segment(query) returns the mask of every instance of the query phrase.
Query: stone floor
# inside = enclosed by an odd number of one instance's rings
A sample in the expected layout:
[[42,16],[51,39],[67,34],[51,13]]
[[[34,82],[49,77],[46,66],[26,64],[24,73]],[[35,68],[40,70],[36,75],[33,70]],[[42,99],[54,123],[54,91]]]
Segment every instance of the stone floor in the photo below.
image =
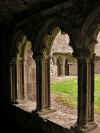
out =
[[20,108],[25,111],[30,112],[31,112],[36,109],[36,102],[29,101],[27,100],[23,100],[25,101],[21,101],[17,104],[15,104],[15,106]]
[[100,127],[99,127],[94,130],[90,132],[92,133],[100,133]]
[[[51,94],[51,111],[47,113],[48,112],[44,113],[43,112],[38,114],[40,115],[40,116],[46,120],[44,121],[49,120],[57,124],[62,126],[62,127],[70,129],[69,128],[76,122],[77,116],[77,110],[75,109],[68,108],[65,106],[58,103],[57,103],[55,99],[56,99],[56,94]],[[20,102],[22,103],[15,105],[17,106],[24,110],[28,112],[33,112],[31,111],[35,110],[36,106],[36,104],[31,102],[32,101],[23,101],[25,102]],[[95,114],[95,118],[96,122],[100,128],[100,115]]]

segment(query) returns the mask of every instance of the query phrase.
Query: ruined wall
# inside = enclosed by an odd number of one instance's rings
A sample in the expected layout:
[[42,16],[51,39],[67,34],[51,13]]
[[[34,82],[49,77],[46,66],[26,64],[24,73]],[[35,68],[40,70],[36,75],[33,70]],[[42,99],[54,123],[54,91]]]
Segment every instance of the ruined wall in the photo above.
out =
[[51,54],[56,53],[72,53],[73,51],[71,47],[69,45],[70,40],[68,34],[61,34],[61,31],[60,31],[55,38],[53,42],[52,49],[51,50]]
[[50,62],[50,76],[51,80],[56,77],[57,77],[57,65],[55,63],[54,65],[51,59]]
[[25,80],[24,85],[24,91],[25,99],[33,101],[37,100],[36,99],[36,66],[35,61],[30,58],[30,59],[27,60],[27,62],[25,62],[24,69],[24,79],[25,77],[24,82]]
[[[58,76],[57,67],[57,57],[58,59],[61,55],[62,56],[62,60],[65,60],[66,62],[66,53],[72,53],[72,48],[68,45],[69,41],[68,35],[61,35],[61,33],[59,33],[55,39],[53,43],[52,50],[51,48],[51,53],[52,57],[50,61],[50,77],[51,79],[49,80],[53,81],[58,77],[57,74]],[[35,62],[32,57],[32,54],[28,55],[24,60],[24,90],[25,98],[29,100],[34,101],[36,100],[36,66]],[[68,60],[69,70],[69,76],[77,76],[77,60],[76,62],[72,62]],[[96,61],[98,62],[95,62],[95,72],[96,74],[100,74],[100,61]],[[57,53],[58,54],[57,56],[53,56],[53,53]],[[67,75],[62,75],[65,76]],[[67,69],[66,67],[65,69]]]
[[69,75],[72,76],[70,75],[75,76],[77,75],[77,62],[72,62],[74,63],[70,63],[69,66]]
[[[51,58],[51,60],[50,69],[51,67],[50,71],[51,70],[50,72],[51,80],[56,78],[58,74],[57,73],[57,58],[61,57],[62,59],[62,63],[64,60],[64,63],[67,57],[65,56],[70,53],[71,55],[73,51],[72,49],[69,45],[70,39],[68,35],[69,34],[61,34],[61,30],[57,35],[53,43],[53,45],[51,51],[52,58],[56,57],[54,58],[56,58],[56,60],[54,64]],[[70,65],[70,60],[68,57],[69,69],[69,75],[77,75],[77,64],[75,63],[71,63]],[[53,54],[57,54],[57,56],[53,56],[55,55]],[[65,63],[64,66],[62,67],[65,67]],[[63,68],[66,69],[68,68]],[[63,76],[65,76],[64,74]]]
[[100,61],[96,61],[98,62],[95,62],[95,74],[100,74]]
[[[69,76],[76,76],[77,74],[77,62],[71,62],[73,63],[68,63],[69,65]],[[57,76],[57,63],[56,65],[52,64],[50,64],[50,72],[51,80],[56,78]],[[66,67],[65,69],[67,69]],[[65,76],[66,76],[66,75],[65,74]]]

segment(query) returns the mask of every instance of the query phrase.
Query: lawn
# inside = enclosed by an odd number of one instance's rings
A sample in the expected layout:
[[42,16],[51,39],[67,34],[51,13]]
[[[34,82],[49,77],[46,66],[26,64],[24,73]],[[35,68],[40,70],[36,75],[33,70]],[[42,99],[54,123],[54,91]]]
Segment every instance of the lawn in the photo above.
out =
[[[54,94],[55,92],[57,96],[56,101],[62,104],[63,104],[68,107],[72,108],[76,108],[77,106],[77,79],[70,79],[72,80],[68,80],[61,82],[59,82],[51,83],[51,90]],[[100,114],[100,76],[96,76],[95,79],[95,112],[99,114]]]

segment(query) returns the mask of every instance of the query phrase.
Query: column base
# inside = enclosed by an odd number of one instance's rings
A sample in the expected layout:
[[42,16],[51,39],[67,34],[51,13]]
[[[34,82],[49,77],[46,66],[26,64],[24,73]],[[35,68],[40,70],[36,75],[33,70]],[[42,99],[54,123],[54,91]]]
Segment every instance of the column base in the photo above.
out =
[[18,104],[18,101],[11,101],[11,104]]
[[17,98],[16,103],[18,104],[22,103],[20,104],[25,103],[25,100],[23,99],[18,99]]
[[44,108],[46,109],[37,110],[36,112],[40,115],[46,115],[46,114],[55,112],[56,110],[49,108]]
[[71,129],[73,132],[74,133],[93,133],[91,132],[95,133],[93,132],[96,128],[97,130],[97,124],[94,122],[88,122],[88,123],[85,127],[84,125],[82,126],[78,126],[76,123],[75,125],[71,127]]

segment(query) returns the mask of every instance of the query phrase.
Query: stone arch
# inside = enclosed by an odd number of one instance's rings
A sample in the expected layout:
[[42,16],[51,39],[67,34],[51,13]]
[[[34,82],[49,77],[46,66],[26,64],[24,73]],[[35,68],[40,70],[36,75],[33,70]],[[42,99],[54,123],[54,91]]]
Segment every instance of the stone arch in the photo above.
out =
[[24,65],[24,69],[23,67],[24,71],[24,91],[25,99],[27,100],[36,101],[36,65],[35,61],[32,56],[33,56],[32,45],[31,41],[29,41],[27,40],[26,44],[24,46],[23,52],[24,50],[23,54],[24,62],[23,61]]
[[[37,110],[41,110],[48,109],[50,106],[50,60],[51,56],[50,52],[52,47],[53,42],[56,36],[60,30],[60,28],[62,32],[64,35],[66,32],[64,33],[64,30],[62,31],[62,25],[65,23],[62,21],[61,23],[61,20],[56,17],[52,17],[52,19],[48,19],[48,20],[44,22],[46,23],[41,24],[40,29],[35,40],[34,39],[33,57],[35,58],[36,62],[36,74],[37,80],[36,78],[37,84]],[[62,68],[63,69],[61,65],[61,62],[59,63],[61,67],[61,75],[63,72]],[[63,26],[64,27],[65,25]],[[66,27],[65,28],[66,30]]]
[[[84,130],[90,130],[94,128],[94,130],[97,126],[94,119],[94,62],[95,56],[94,51],[95,45],[97,42],[97,36],[100,29],[100,7],[97,8],[99,9],[97,9],[90,14],[85,21],[81,30],[80,42],[80,46],[79,50],[77,47],[76,51],[76,55],[78,62],[78,115],[77,124],[79,127],[80,129],[82,126],[83,130],[85,126],[87,128]],[[82,90],[86,91],[85,92],[85,94],[83,94]],[[89,123],[93,123],[92,127],[90,126],[91,124]],[[83,112],[87,113],[84,116]],[[83,100],[86,99],[86,101]],[[82,122],[83,121],[85,122]],[[89,126],[86,126],[87,125]]]
[[[62,17],[60,20],[59,17],[51,17],[53,18],[49,18],[46,22],[45,20],[44,24],[40,24],[40,29],[36,37],[33,41],[34,41],[34,45],[33,52],[36,53],[38,52],[36,51],[39,50],[41,51],[37,51],[41,53],[43,49],[47,49],[47,53],[49,53],[52,46],[53,41],[60,30],[61,30],[62,34],[64,34],[69,33],[67,34],[71,35],[70,32],[69,26],[70,27],[71,27],[69,21],[68,23],[66,19],[66,25]],[[71,39],[69,45],[72,47]]]
[[[80,81],[79,87],[80,87],[78,91],[82,90],[81,91],[80,96],[82,98],[78,99],[80,100],[79,106],[80,104],[80,109],[78,106],[79,110],[79,114],[78,114],[80,118],[78,118],[78,122],[77,125],[79,126],[79,130],[81,129],[85,130],[89,124],[88,123],[87,121],[90,121],[90,119],[87,119],[87,110],[86,106],[88,106],[87,103],[88,95],[87,91],[88,91],[86,87],[87,85],[87,80],[84,79],[86,79],[88,75],[87,76],[87,71],[89,70],[88,68],[90,65],[88,61],[91,61],[87,59],[87,60],[82,57],[84,56],[80,57],[79,56],[78,62],[79,72],[80,78],[82,75],[82,79],[85,81],[81,81],[81,77],[80,79],[81,83]],[[46,78],[47,72],[46,70],[50,68],[47,68],[48,65],[45,65],[49,62],[48,61],[47,59],[46,61],[43,54],[45,54],[40,52],[44,49],[42,48],[46,48],[49,46],[44,44],[44,42],[43,40],[42,42],[40,38],[42,38],[44,34],[39,33],[39,37],[38,35],[36,39],[37,39],[35,43],[37,43],[34,45],[38,48],[35,50],[35,49],[33,50],[37,53],[34,53],[35,56],[39,56],[34,58],[36,58],[37,65],[38,64],[37,66],[39,66],[37,69],[38,80],[37,80],[40,85],[38,85],[38,89],[40,90],[40,94],[38,92],[39,98],[38,96],[38,101],[40,98],[40,104],[39,102],[40,106],[39,109],[41,108],[41,104],[42,103],[44,103],[44,106],[42,106],[47,108],[47,106],[45,106],[46,102],[48,102],[45,98],[41,101],[41,96],[40,96],[42,89],[41,90],[42,86],[41,88],[42,84],[46,89],[47,85],[44,83],[44,79],[41,85],[41,78],[42,76],[42,80],[43,79],[42,75],[43,77],[43,72],[45,69],[45,80]],[[89,42],[90,44],[90,41],[87,40],[86,44],[83,40],[85,39],[81,40],[83,45],[85,44],[85,45]],[[47,33],[47,29],[49,29],[48,25],[46,30],[45,27],[43,33]],[[39,45],[41,44],[41,41],[43,44],[43,46]],[[43,27],[46,24],[42,24]],[[40,50],[39,52],[41,53],[38,53],[38,51],[39,49]],[[48,79],[45,81],[48,82]],[[90,122],[90,126],[92,127],[91,124]],[[48,93],[47,91],[46,95]],[[45,67],[46,69],[43,68]],[[44,92],[43,94],[45,94]],[[84,54],[84,51],[83,52]],[[84,93],[85,92],[87,93]],[[83,117],[85,118],[82,118]]]
[[11,53],[10,58],[11,56],[10,63],[10,75],[11,91],[11,102],[15,103],[19,102],[19,101],[24,99],[24,89],[23,82],[24,84],[23,73],[23,57],[22,50],[24,46],[26,39],[25,35],[21,32],[20,31],[16,33],[12,41],[13,45],[12,44],[12,49],[10,50],[13,50],[9,53]]
[[[31,41],[28,40],[26,35],[23,32],[19,31],[18,34],[17,32],[13,38],[12,43],[15,45],[12,45],[11,57],[10,62],[10,71],[11,79],[10,77],[11,83],[11,101],[14,103],[18,103],[22,101],[22,100],[26,100],[36,101],[36,73],[35,75],[36,71],[35,61],[33,59],[32,45]],[[26,69],[27,64],[28,65],[27,70]],[[30,63],[29,61],[30,59]],[[30,77],[29,75],[30,73]],[[27,82],[27,86],[26,84]],[[32,80],[33,79],[35,80]]]
[[100,30],[100,7],[97,7],[96,10],[93,11],[86,19],[83,25],[81,32],[81,36],[82,40],[84,40],[82,43],[82,47],[85,47],[86,49],[86,47],[90,49],[90,51],[94,51],[95,44],[97,43],[97,36]]
[[[17,54],[20,52],[24,45],[27,39],[26,35],[24,34],[25,33],[20,30],[19,30],[15,32],[13,32],[12,37],[12,39],[9,38],[8,44],[9,42],[9,47],[11,47],[11,49],[9,51],[10,61],[11,61],[13,57],[17,58]],[[20,56],[22,56],[21,54]],[[21,44],[21,45],[20,46],[20,44]]]

